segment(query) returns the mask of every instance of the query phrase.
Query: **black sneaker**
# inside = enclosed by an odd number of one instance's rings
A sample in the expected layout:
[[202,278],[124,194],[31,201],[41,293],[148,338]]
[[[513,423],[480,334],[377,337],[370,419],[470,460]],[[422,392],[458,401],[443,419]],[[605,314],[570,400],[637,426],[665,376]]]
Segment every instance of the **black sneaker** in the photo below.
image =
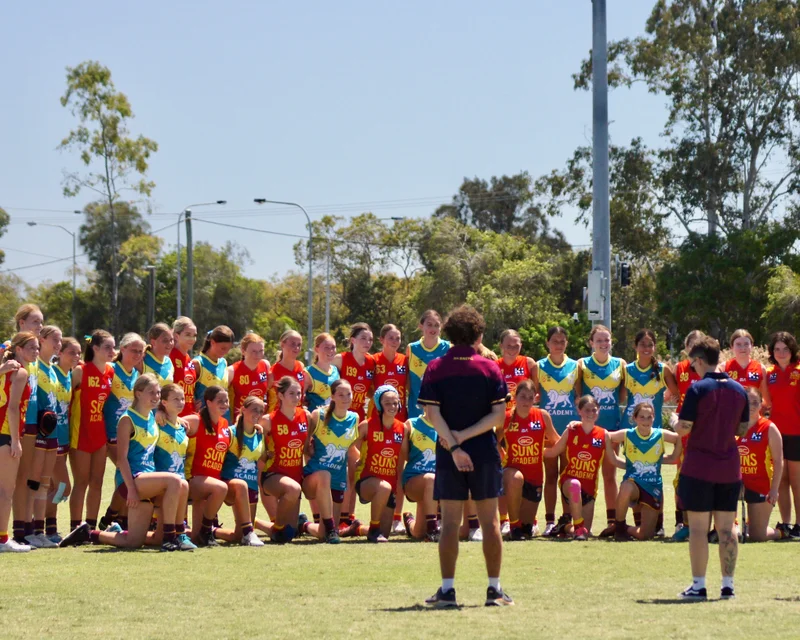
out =
[[91,529],[88,523],[84,522],[77,527],[66,536],[64,538],[58,546],[64,548],[64,547],[79,546],[89,542]]
[[456,599],[456,593],[454,587],[444,592],[440,587],[433,596],[425,600],[426,605],[432,608],[457,608],[458,606]]
[[800,539],[800,523],[795,523],[793,527],[789,530],[789,536],[794,539]]
[[716,529],[712,529],[712,530],[708,532],[707,537],[709,543],[711,544],[715,544],[719,543],[719,537],[718,533]]
[[105,515],[100,518],[98,522],[97,529],[101,531],[105,531],[112,523],[112,520],[105,517]]
[[606,528],[601,531],[598,537],[601,538],[610,538],[614,536],[616,531],[616,526],[614,522],[610,522]]
[[509,541],[525,541],[526,537],[521,527],[515,527],[511,529],[509,537]]
[[524,537],[527,539],[533,538],[533,523],[522,523],[521,529]]
[[197,543],[196,543],[198,547],[218,547],[219,545],[213,533],[214,532],[206,533],[201,530],[198,537]]
[[707,599],[707,592],[706,588],[696,589],[692,586],[690,586],[678,595],[679,599],[694,601],[701,601]]
[[507,594],[503,592],[502,588],[497,589],[491,586],[487,588],[487,594],[485,604],[485,606],[510,606],[514,605],[513,599]]
[[338,544],[341,542],[341,538],[339,535],[338,531],[335,527],[327,532],[325,538],[325,542],[329,544]]
[[371,543],[384,543],[389,541],[379,530],[376,531],[368,532],[367,537],[367,541]]
[[787,523],[778,522],[775,527],[776,531],[780,532],[782,537],[780,538],[783,539],[790,538],[792,535],[792,531],[793,527]]
[[733,587],[722,587],[720,594],[720,599],[734,599],[735,595]]
[[438,532],[428,532],[423,539],[423,541],[427,542],[438,543],[439,541],[439,537],[440,537]]
[[559,518],[554,528],[550,531],[549,537],[555,538],[560,536],[564,534],[565,529],[571,522],[571,516],[563,514]]
[[303,535],[305,525],[309,522],[308,516],[304,513],[300,513],[298,517],[297,530],[297,537]]
[[168,541],[166,540],[162,542],[160,550],[163,552],[172,552],[181,550],[180,543],[176,540],[170,540]]

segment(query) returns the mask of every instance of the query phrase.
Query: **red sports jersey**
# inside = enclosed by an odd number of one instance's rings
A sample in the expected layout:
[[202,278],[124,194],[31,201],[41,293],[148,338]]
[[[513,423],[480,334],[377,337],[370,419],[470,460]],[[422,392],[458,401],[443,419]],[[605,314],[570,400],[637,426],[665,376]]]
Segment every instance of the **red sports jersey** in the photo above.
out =
[[778,428],[782,435],[789,435],[796,436],[800,434],[800,362],[787,366],[786,370],[782,370],[778,365],[770,365],[767,369],[767,381],[772,404],[770,418]]
[[233,373],[230,385],[232,396],[230,403],[232,413],[234,420],[238,417],[244,402],[247,397],[252,395],[267,400],[269,367],[265,360],[260,360],[255,370],[250,369],[242,359],[232,365]]
[[764,368],[759,361],[751,360],[745,368],[740,367],[735,358],[729,360],[725,362],[724,370],[732,379],[737,381],[746,388],[751,387],[758,389],[763,381],[764,375]]
[[184,354],[174,347],[170,354],[170,359],[173,363],[174,371],[173,378],[174,382],[180,386],[184,393],[185,399],[185,406],[179,416],[190,415],[194,413],[194,396],[195,384],[198,376],[192,359],[188,354]]
[[497,363],[500,368],[512,399],[506,404],[510,408],[513,404],[513,399],[515,390],[518,383],[531,377],[530,370],[528,364],[528,357],[520,355],[510,364],[506,364],[502,357],[498,358]]
[[280,410],[270,413],[271,429],[269,440],[269,448],[274,454],[273,458],[269,461],[266,470],[272,473],[279,473],[294,479],[298,484],[302,484],[303,474],[303,452],[308,433],[308,423],[306,410],[298,406],[292,419],[287,418]]
[[691,384],[701,379],[691,365],[689,360],[687,359],[679,362],[676,366],[674,373],[679,392],[679,395],[676,412],[680,412],[686,393]]
[[525,418],[521,418],[514,409],[507,411],[504,426],[503,433],[506,444],[506,459],[503,467],[516,469],[522,472],[525,481],[535,485],[542,485],[544,480],[543,463],[542,457],[544,445],[545,423],[540,409],[533,407]]
[[376,416],[369,420],[366,438],[362,446],[359,464],[356,475],[356,481],[372,477],[376,477],[386,481],[390,484],[392,492],[396,492],[398,468],[398,460],[404,437],[404,423],[395,419],[389,429],[384,428],[380,417]]
[[187,479],[196,476],[220,479],[224,460],[232,441],[232,433],[227,420],[222,416],[216,425],[214,425],[213,434],[208,434],[202,420],[196,434],[190,438],[185,465]]
[[365,420],[365,406],[369,395],[373,389],[374,365],[374,360],[372,354],[366,354],[364,364],[360,365],[350,351],[342,352],[342,366],[340,372],[341,378],[346,380],[350,383],[353,393],[353,399],[350,409],[358,414],[361,421]]
[[602,428],[596,425],[587,435],[581,426],[565,432],[568,436],[566,451],[567,457],[567,468],[562,473],[559,479],[560,486],[566,478],[573,478],[579,480],[583,492],[591,496],[596,496],[598,485],[598,478],[605,451],[605,440],[608,433]]
[[[383,352],[381,352],[373,356],[374,366],[374,371],[373,384],[376,389],[381,386],[387,384],[392,386],[397,389],[401,404],[401,408],[396,417],[399,420],[403,421],[407,420],[407,409],[406,404],[407,400],[408,376],[407,355],[398,352],[395,356],[393,360],[389,361]],[[370,404],[370,416],[374,415],[374,405]]]
[[271,412],[276,411],[278,403],[277,394],[275,387],[281,378],[287,376],[294,377],[299,383],[303,394],[301,397],[301,404],[304,404],[305,396],[305,378],[307,373],[302,363],[298,359],[294,363],[293,369],[289,370],[278,361],[272,367],[271,371],[273,379],[272,387],[269,390],[269,397],[268,410]]
[[[0,435],[10,436],[11,434],[8,416],[9,401],[13,379],[13,373],[7,373],[0,375]],[[19,408],[18,432],[21,438],[24,434],[25,424],[25,415],[27,408],[28,402],[31,392],[29,382],[26,381],[20,400]]]
[[80,385],[74,393],[72,399],[70,420],[71,448],[88,453],[93,453],[99,450],[107,441],[103,410],[105,403],[110,391],[114,373],[114,368],[107,363],[103,372],[92,362],[88,362],[81,365],[82,375]]
[[743,484],[748,489],[762,495],[767,495],[770,490],[773,477],[773,462],[769,444],[768,431],[772,422],[768,419],[761,417],[755,425],[749,429],[745,435],[738,439],[738,446]]

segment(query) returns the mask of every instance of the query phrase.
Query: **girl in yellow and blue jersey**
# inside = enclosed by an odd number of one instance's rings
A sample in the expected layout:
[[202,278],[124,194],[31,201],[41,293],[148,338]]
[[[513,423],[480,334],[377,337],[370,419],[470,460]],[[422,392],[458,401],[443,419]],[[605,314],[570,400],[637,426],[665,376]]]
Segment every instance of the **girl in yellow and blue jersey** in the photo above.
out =
[[[228,326],[220,325],[207,333],[200,354],[193,359],[194,366],[197,376],[195,387],[195,410],[199,412],[205,407],[204,394],[209,387],[218,386],[225,390],[229,387],[227,376],[227,363],[225,358],[233,346],[234,340],[234,333]],[[222,416],[230,423],[230,409]]]
[[671,397],[680,397],[676,379],[672,371],[657,360],[655,355],[656,343],[656,337],[653,331],[648,329],[642,329],[635,335],[634,342],[637,356],[635,361],[626,365],[625,384],[628,399],[624,422],[625,429],[635,426],[633,411],[638,404],[645,402],[653,405],[655,412],[654,428],[658,429],[662,428],[662,413],[665,391],[669,390]]
[[433,360],[444,355],[450,348],[450,342],[440,338],[442,323],[441,317],[435,310],[429,309],[424,312],[420,319],[419,328],[422,333],[421,339],[410,344],[407,349],[407,360],[409,372],[409,384],[407,404],[408,418],[415,418],[423,414],[422,409],[417,403],[424,373],[429,363]]
[[307,369],[306,384],[306,405],[309,411],[313,412],[317,409],[327,407],[331,400],[331,385],[340,378],[340,372],[333,362],[336,355],[336,341],[329,333],[322,333],[315,337],[314,346],[314,363]]
[[[610,432],[621,429],[621,407],[626,403],[627,393],[625,386],[625,370],[627,363],[622,359],[611,355],[612,339],[610,330],[602,325],[594,325],[589,336],[589,345],[593,354],[578,360],[578,380],[575,392],[580,396],[589,395],[594,397],[598,405],[599,412],[596,424]],[[603,463],[603,480],[608,526],[601,532],[600,537],[609,537],[614,534],[615,510],[617,495],[616,468],[609,456],[605,456]]]
[[437,433],[427,416],[423,414],[406,422],[409,435],[404,443],[400,458],[405,460],[402,476],[402,490],[409,502],[417,502],[416,516],[408,512],[403,513],[403,521],[408,536],[417,540],[438,541],[437,502],[434,498],[434,489]]
[[150,328],[147,335],[148,342],[142,363],[142,373],[150,373],[155,375],[162,387],[169,383],[173,382],[174,368],[170,355],[174,344],[174,338],[171,328],[164,323],[157,323]]
[[[123,336],[119,346],[119,353],[111,364],[113,373],[110,392],[103,408],[106,433],[108,440],[108,456],[116,465],[116,433],[118,421],[133,401],[133,387],[139,375],[139,368],[141,368],[146,346],[144,340],[137,333],[128,333]],[[152,352],[147,351],[148,355],[152,357]]]

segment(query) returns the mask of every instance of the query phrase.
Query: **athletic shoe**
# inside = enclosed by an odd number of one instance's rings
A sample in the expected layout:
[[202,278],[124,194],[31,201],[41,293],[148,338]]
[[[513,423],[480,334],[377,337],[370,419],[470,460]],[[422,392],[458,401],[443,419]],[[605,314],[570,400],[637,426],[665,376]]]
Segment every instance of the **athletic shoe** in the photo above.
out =
[[25,536],[25,540],[28,542],[31,547],[36,548],[57,548],[58,544],[51,542],[43,533],[39,533],[41,534],[36,534]]
[[297,528],[298,536],[303,534],[304,529],[305,525],[309,522],[308,516],[304,513],[300,513],[298,517],[298,521]]
[[482,531],[480,527],[479,527],[475,529],[470,529],[468,536],[468,540],[474,542],[483,542],[483,536]]
[[55,533],[48,536],[47,536],[50,541],[55,543],[57,546],[62,541],[62,537],[57,533]]
[[258,547],[263,547],[264,543],[261,539],[260,540],[255,532],[256,531],[252,531],[243,537],[240,544],[243,546]]
[[626,531],[624,532],[615,532],[614,539],[618,542],[629,542],[635,539]]
[[678,593],[678,598],[685,600],[696,601],[707,600],[707,592],[706,588],[696,589],[692,586],[689,587],[679,594]]
[[722,587],[720,594],[720,599],[735,599],[735,593],[733,587]]
[[576,527],[574,533],[574,540],[583,541],[587,540],[590,534],[588,530],[585,526],[579,525],[581,526]]
[[393,520],[391,531],[392,534],[401,534],[405,532],[405,528],[402,519],[400,520]]
[[485,603],[485,606],[513,606],[515,601],[507,594],[503,592],[502,588],[497,589],[490,586],[487,590],[487,595]]
[[426,605],[432,608],[457,608],[458,604],[456,600],[456,593],[454,587],[445,591],[440,587],[433,596],[425,600]]
[[511,532],[510,522],[509,521],[505,521],[501,523],[501,535],[505,537],[505,536],[509,536]]
[[97,526],[97,530],[103,531],[107,531],[113,522],[104,516],[99,519]]
[[423,539],[424,542],[429,542],[438,543],[439,541],[439,534],[440,533],[437,532],[433,533],[426,533],[424,538]]
[[567,526],[571,523],[571,517],[566,514],[562,514],[559,518],[555,526],[551,529],[549,533],[545,533],[550,537],[556,537],[564,535],[564,531]]
[[180,544],[176,539],[171,540],[166,540],[162,542],[160,550],[163,552],[172,552],[180,550]]
[[781,533],[783,538],[787,538],[792,537],[792,532],[793,528],[790,524],[778,522],[776,525],[775,529]]
[[713,544],[717,544],[719,541],[719,537],[718,533],[715,529],[710,530],[707,535],[708,541],[709,543]]
[[793,527],[791,529],[789,534],[791,538],[796,539],[800,539],[800,523],[795,523]]
[[404,526],[405,531],[408,537],[412,537],[412,528],[413,524],[412,524],[415,520],[411,512],[404,512],[402,515],[402,519]]
[[10,537],[9,540],[5,543],[0,544],[0,553],[9,552],[21,553],[22,552],[28,552],[32,550],[32,546],[25,544],[21,544],[15,541]]
[[556,527],[556,524],[552,522],[547,522],[545,528],[543,535],[543,537],[551,537],[553,532]]
[[219,545],[213,533],[214,532],[206,533],[201,530],[198,536],[198,539],[196,545],[198,547],[218,547]]
[[663,527],[660,527],[655,533],[655,537],[662,537],[662,539],[665,535],[665,531]]
[[506,540],[513,541],[523,541],[526,539],[523,530],[518,527],[511,530]]
[[354,537],[358,535],[360,530],[361,524],[360,520],[356,519],[353,522],[347,525],[343,528],[340,527],[338,533],[341,538],[350,537]]
[[198,548],[191,540],[187,534],[183,533],[177,535],[177,540],[179,547],[179,551],[192,551]]
[[613,522],[608,524],[606,528],[602,530],[598,537],[601,538],[609,538],[614,536],[616,530],[615,523]]
[[685,525],[680,525],[680,529],[676,527],[676,530],[672,538],[673,541],[678,542],[684,542],[689,539],[690,531],[689,527]]
[[120,524],[116,522],[113,522],[112,524],[108,526],[105,530],[105,532],[112,533],[121,533],[123,530]]
[[61,548],[65,547],[78,546],[89,542],[91,529],[88,523],[84,522],[77,527],[64,538],[59,545]]
[[534,524],[531,529],[530,535],[528,536],[532,538],[541,536],[540,535],[540,531],[538,525],[539,524]]
[[342,541],[336,528],[335,528],[327,532],[325,538],[325,542],[329,544],[338,544]]
[[381,543],[388,542],[388,540],[379,530],[377,531],[368,532],[367,537],[367,541],[371,543]]
[[342,533],[342,532],[346,531],[350,525],[350,523],[346,522],[340,522],[338,525],[338,530],[341,537]]

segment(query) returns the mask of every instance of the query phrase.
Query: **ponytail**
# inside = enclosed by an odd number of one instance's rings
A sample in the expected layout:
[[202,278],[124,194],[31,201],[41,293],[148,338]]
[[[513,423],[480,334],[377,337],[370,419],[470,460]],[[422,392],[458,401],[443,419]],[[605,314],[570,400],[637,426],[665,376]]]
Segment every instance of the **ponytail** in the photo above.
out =
[[333,382],[330,387],[331,395],[331,400],[325,412],[323,423],[326,427],[328,426],[331,418],[335,410],[335,404],[334,395],[340,386],[345,385],[350,386],[350,384],[347,380],[340,378]]
[[201,351],[203,354],[207,353],[211,346],[211,342],[232,343],[234,342],[234,333],[230,328],[224,325],[220,325],[207,333]]
[[244,437],[244,410],[257,403],[261,405],[262,415],[264,410],[264,402],[260,397],[251,395],[245,398],[240,412],[235,424],[236,439],[238,447],[239,455],[241,455]]
[[113,336],[109,332],[102,329],[96,329],[90,336],[86,336],[86,345],[83,358],[84,362],[93,362],[94,356],[94,351],[95,347],[99,347],[104,341],[109,339],[113,340]]
[[204,427],[205,431],[208,435],[215,435],[215,425],[211,422],[210,414],[208,410],[208,403],[213,401],[219,393],[226,391],[222,387],[215,385],[207,387],[203,395],[204,405],[200,412],[199,416]]

